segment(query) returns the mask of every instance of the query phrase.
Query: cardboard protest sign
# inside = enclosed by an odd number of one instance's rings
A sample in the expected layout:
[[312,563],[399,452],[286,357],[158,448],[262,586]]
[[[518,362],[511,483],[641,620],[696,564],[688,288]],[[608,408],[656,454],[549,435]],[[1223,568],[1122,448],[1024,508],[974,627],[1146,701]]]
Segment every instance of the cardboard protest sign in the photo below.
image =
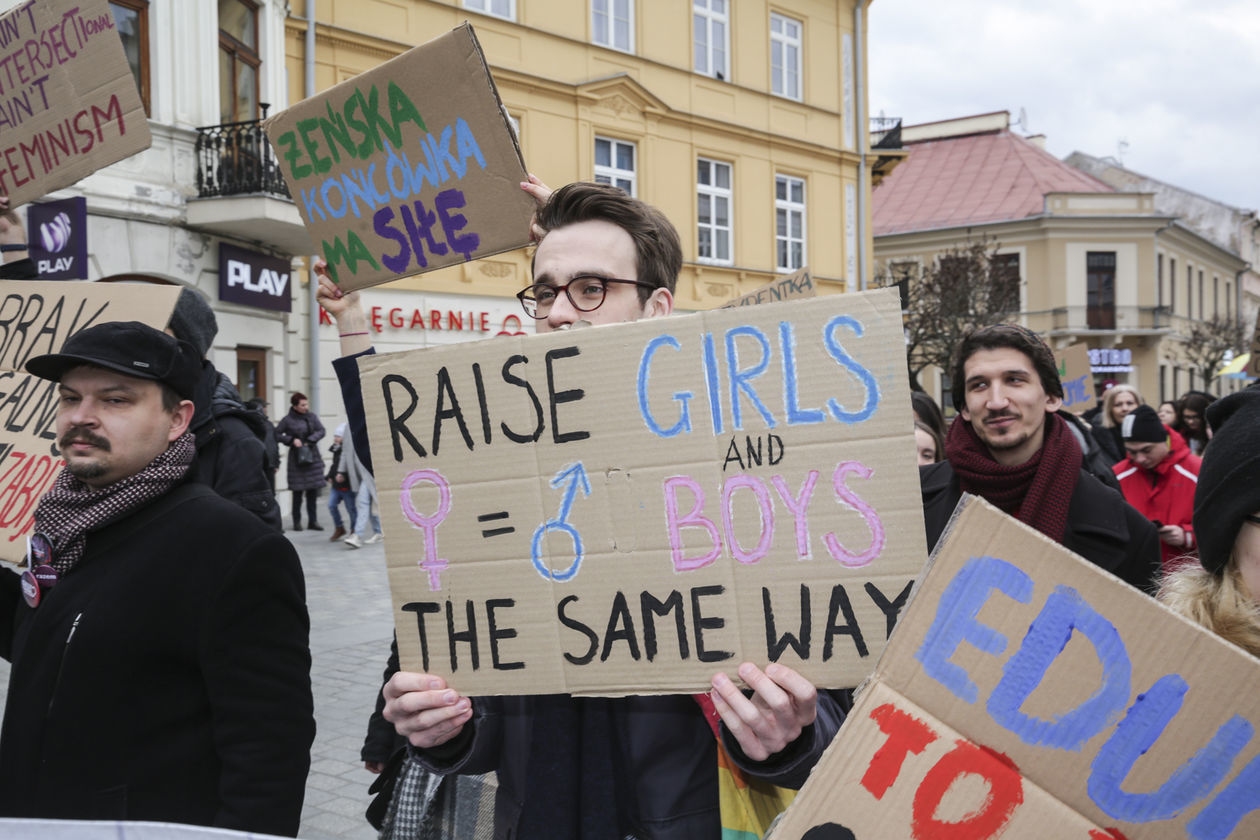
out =
[[59,351],[67,338],[89,327],[111,321],[140,321],[161,329],[167,325],[179,292],[178,288],[138,284],[101,284],[62,282],[0,281],[0,559],[17,562],[25,556],[25,537],[31,533],[35,505],[64,465],[56,445],[57,383],[27,375],[24,366],[30,357]]
[[709,312],[365,358],[360,362],[403,668],[445,675],[466,694],[685,692],[704,689],[717,669],[732,671],[741,661],[783,661],[823,686],[855,685],[868,673],[926,556],[897,294],[883,291]]
[[914,595],[867,688],[774,834],[774,840],[837,838],[1096,838],[1186,838],[1218,840],[1260,837],[1260,661],[1167,610],[1151,599],[980,500],[967,497]]
[[1063,409],[1076,414],[1092,409],[1097,403],[1088,348],[1087,344],[1077,343],[1055,353],[1060,378],[1064,392]]
[[327,260],[331,277],[344,289],[358,289],[528,245],[529,221],[536,204],[518,185],[528,174],[472,27],[466,23],[444,35],[292,107],[263,124],[281,162],[281,169],[317,251]]
[[108,0],[29,0],[0,18],[0,194],[7,194],[15,207],[79,180],[98,169],[149,147],[151,139],[147,118],[110,11]]
[[788,275],[778,278],[763,286],[747,294],[735,298],[725,304],[720,308],[728,308],[802,298],[811,298],[816,296],[816,287],[806,267]]

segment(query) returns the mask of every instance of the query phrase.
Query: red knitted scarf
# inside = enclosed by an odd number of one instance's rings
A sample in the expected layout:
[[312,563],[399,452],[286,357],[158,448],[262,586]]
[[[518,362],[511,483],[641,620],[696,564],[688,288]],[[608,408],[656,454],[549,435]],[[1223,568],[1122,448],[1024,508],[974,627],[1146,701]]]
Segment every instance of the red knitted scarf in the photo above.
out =
[[1069,503],[1077,483],[1082,463],[1082,454],[1078,443],[1057,413],[1046,413],[1043,446],[1028,462],[1017,466],[1003,466],[995,461],[970,424],[958,415],[948,431],[945,449],[947,458],[959,479],[962,490],[982,497],[999,508],[1058,542],[1062,542],[1066,531]]

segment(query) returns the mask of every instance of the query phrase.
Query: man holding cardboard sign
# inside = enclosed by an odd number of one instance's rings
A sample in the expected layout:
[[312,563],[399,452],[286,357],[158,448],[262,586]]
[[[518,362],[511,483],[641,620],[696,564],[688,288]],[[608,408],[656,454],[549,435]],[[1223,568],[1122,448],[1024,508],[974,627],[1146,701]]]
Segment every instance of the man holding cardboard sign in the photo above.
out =
[[[840,705],[790,668],[775,664],[764,670],[744,662],[738,674],[754,691],[747,698],[727,675],[718,673],[708,695],[638,696],[614,699],[571,697],[567,695],[465,698],[438,675],[400,672],[385,686],[386,715],[409,740],[423,764],[440,773],[499,773],[500,788],[496,806],[496,837],[717,837],[721,830],[718,763],[713,731],[720,731],[725,749],[746,773],[782,785],[798,787],[840,724]],[[666,316],[673,310],[673,288],[682,257],[676,231],[658,211],[611,188],[575,183],[554,193],[539,213],[539,222],[547,231],[534,258],[535,283],[518,295],[543,332]],[[321,300],[336,317],[342,334],[363,332],[352,304],[321,280]],[[363,426],[361,398],[352,359],[336,362],[352,425]]]
[[1022,326],[1002,324],[983,328],[963,339],[953,371],[953,399],[959,411],[947,435],[946,460],[920,469],[928,543],[935,547],[963,491],[976,494],[1136,587],[1148,590],[1154,586],[1160,563],[1154,526],[1082,468],[1082,452],[1059,414],[1064,394],[1053,354],[1041,339]]

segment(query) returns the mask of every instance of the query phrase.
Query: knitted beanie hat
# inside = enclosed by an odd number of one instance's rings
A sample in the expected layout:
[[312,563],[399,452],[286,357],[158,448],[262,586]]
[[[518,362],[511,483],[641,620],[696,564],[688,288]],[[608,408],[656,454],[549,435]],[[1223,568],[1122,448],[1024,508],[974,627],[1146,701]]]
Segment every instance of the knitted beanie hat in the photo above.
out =
[[1201,564],[1212,573],[1220,574],[1226,565],[1246,516],[1260,512],[1260,383],[1218,400],[1207,409],[1206,416],[1214,434],[1204,454],[1194,499],[1193,520]]
[[187,287],[181,291],[169,323],[169,327],[176,337],[193,345],[200,352],[202,359],[206,357],[218,330],[216,317],[213,311],[200,294]]
[[1132,412],[1124,417],[1121,424],[1121,434],[1124,441],[1139,443],[1162,443],[1168,439],[1168,432],[1161,422],[1155,409],[1147,405],[1140,405]]

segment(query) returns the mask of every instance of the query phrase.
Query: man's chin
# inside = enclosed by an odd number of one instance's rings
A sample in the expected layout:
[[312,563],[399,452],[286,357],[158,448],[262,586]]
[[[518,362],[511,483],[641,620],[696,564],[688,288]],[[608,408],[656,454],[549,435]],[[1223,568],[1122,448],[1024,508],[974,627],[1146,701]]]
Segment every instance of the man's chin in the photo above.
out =
[[67,463],[66,469],[75,477],[82,481],[90,481],[104,476],[107,471],[107,466],[99,461],[93,460],[72,460]]

